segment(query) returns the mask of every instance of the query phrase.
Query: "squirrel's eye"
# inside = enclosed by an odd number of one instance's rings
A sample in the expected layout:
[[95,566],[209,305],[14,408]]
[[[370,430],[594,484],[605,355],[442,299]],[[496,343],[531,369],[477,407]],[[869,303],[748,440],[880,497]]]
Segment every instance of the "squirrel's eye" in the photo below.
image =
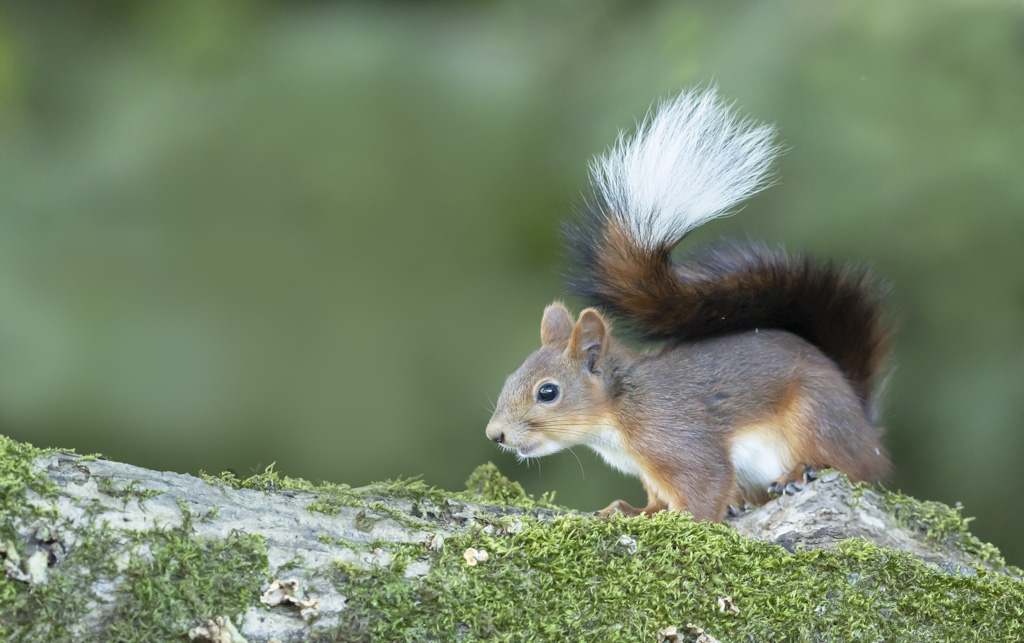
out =
[[559,388],[556,384],[550,383],[546,383],[539,387],[537,395],[538,402],[551,402],[558,398],[559,392]]

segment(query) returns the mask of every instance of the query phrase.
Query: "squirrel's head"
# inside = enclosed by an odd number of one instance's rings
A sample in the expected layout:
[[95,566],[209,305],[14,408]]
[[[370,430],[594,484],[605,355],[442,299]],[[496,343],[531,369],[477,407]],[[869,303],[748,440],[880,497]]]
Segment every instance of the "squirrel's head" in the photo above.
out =
[[608,416],[609,403],[603,378],[606,358],[611,339],[608,325],[598,311],[592,308],[583,310],[575,323],[564,305],[556,301],[545,309],[541,325],[541,348],[529,356],[520,368],[508,377],[497,402],[496,409],[486,429],[487,437],[525,457],[540,457],[592,439],[609,425]]

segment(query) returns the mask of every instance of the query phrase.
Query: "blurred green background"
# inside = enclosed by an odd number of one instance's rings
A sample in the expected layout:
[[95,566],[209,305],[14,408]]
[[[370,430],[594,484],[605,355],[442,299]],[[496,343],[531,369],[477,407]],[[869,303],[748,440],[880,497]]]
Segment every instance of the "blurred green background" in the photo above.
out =
[[643,502],[641,486],[611,470],[584,449],[552,456],[528,469],[484,439],[483,428],[505,376],[537,345],[541,308],[561,294],[558,226],[587,181],[586,163],[640,118],[655,99],[713,80],[743,112],[777,124],[788,151],[778,162],[779,184],[751,201],[741,214],[700,229],[693,241],[747,235],[819,255],[870,263],[893,283],[891,303],[901,327],[884,419],[897,473],[890,484],[922,498],[964,503],[977,534],[1000,545],[1013,563],[1024,564],[1024,250],[1024,4],[940,1],[589,2],[259,3],[194,1],[3,3],[0,11],[0,431],[41,446],[66,446],[157,469],[257,472],[273,461],[289,475],[350,483],[421,474],[431,483],[456,490],[475,466],[490,459],[533,492],[554,489],[564,504],[593,510],[618,497]]

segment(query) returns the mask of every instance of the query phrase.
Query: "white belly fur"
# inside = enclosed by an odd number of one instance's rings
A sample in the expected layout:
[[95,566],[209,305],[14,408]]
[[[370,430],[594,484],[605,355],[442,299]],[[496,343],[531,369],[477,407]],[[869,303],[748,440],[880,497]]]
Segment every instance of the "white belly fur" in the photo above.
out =
[[[792,469],[795,465],[788,446],[768,431],[755,431],[743,432],[732,441],[731,456],[738,486],[747,495],[754,497],[763,494],[771,482]],[[643,477],[640,469],[633,457],[624,450],[616,432],[608,430],[599,434],[586,444],[595,451],[612,467],[627,475]]]
[[770,483],[783,474],[792,470],[795,465],[792,461],[792,456],[787,445],[769,432],[750,431],[736,437],[732,442],[731,453],[737,484],[746,494],[754,496],[764,493]]

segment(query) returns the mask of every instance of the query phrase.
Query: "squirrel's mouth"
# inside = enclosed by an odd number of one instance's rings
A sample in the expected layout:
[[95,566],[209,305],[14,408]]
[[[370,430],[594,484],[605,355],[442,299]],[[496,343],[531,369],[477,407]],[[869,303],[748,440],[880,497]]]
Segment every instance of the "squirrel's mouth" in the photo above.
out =
[[516,449],[519,455],[525,457],[529,456],[533,451],[537,449],[538,444],[532,444],[526,446],[520,447]]
[[564,448],[561,444],[549,439],[543,438],[529,444],[522,446],[516,448],[519,457],[523,458],[532,457],[540,457],[556,453]]

